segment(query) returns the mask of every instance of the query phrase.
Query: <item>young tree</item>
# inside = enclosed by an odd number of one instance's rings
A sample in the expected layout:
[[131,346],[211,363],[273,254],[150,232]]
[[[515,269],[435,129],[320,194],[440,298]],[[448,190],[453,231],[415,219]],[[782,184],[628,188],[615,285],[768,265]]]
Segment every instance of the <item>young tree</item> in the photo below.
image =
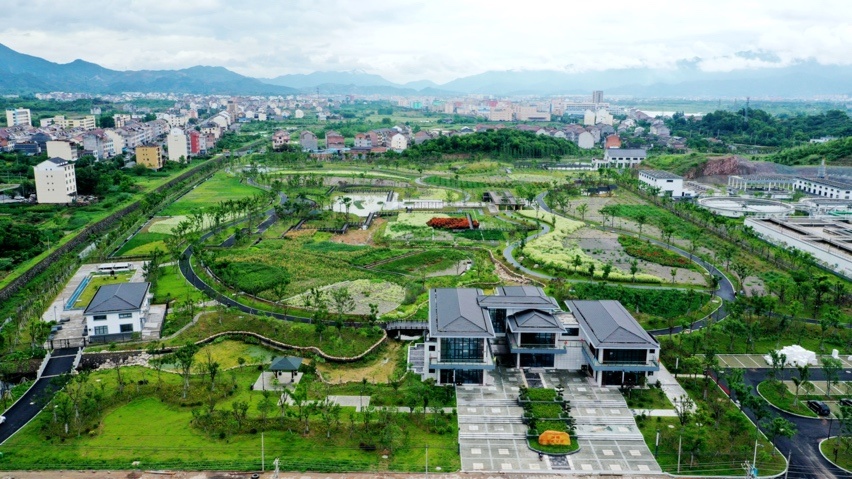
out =
[[826,397],[831,398],[831,390],[832,386],[837,384],[839,380],[839,372],[843,366],[841,361],[832,357],[821,357],[822,368],[826,379]]
[[189,386],[189,378],[191,369],[194,363],[194,356],[198,350],[198,346],[193,343],[188,342],[173,353],[173,357],[183,377],[183,389],[182,398],[186,399]]
[[613,268],[613,267],[612,263],[608,262],[603,265],[602,270],[602,278],[605,282],[607,280]]
[[[770,421],[766,421],[763,428],[770,442],[774,444],[774,440],[778,437],[784,437],[791,438],[797,434],[797,428],[795,424],[780,416],[775,416]],[[776,452],[776,448],[773,448],[772,455],[774,456]]]
[[347,287],[341,287],[331,291],[331,298],[336,310],[338,314],[338,319],[342,320],[344,314],[354,309],[356,305],[352,295]]
[[635,277],[639,270],[638,265],[638,260],[633,258],[630,262],[630,270],[632,281],[630,281],[635,283]]
[[581,220],[585,220],[585,214],[587,213],[588,209],[588,204],[585,203],[580,205],[574,210],[581,215]]
[[807,386],[814,386],[809,382],[810,374],[809,364],[804,364],[802,365],[796,365],[796,368],[798,375],[797,377],[792,377],[791,379],[795,386],[795,392],[794,405],[797,405],[798,403],[800,388],[804,388],[807,390]]
[[215,380],[218,373],[220,369],[220,364],[213,360],[211,349],[207,347],[206,352],[206,360],[203,366],[204,372],[209,376],[210,380],[210,391],[213,392],[215,387]]

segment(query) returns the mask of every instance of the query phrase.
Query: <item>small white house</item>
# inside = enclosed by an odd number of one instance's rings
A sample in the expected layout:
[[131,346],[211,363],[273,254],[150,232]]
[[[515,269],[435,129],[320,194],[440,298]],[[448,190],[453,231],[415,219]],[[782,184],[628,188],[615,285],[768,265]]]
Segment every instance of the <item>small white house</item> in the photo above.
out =
[[683,183],[683,178],[677,175],[661,170],[643,170],[639,172],[638,178],[645,188],[650,189],[659,188],[658,196],[680,197],[684,196]]
[[141,332],[146,321],[150,305],[150,283],[145,282],[104,285],[100,287],[84,312],[86,331],[90,337],[126,333]]

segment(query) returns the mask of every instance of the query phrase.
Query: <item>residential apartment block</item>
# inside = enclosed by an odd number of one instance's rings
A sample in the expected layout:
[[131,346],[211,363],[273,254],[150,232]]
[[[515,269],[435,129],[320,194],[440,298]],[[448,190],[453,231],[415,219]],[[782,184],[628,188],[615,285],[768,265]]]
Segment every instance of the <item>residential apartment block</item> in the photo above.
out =
[[37,199],[38,203],[49,203],[56,204],[69,203],[74,201],[77,192],[75,170],[74,164],[61,158],[50,158],[33,167],[35,182]]
[[48,157],[53,158],[60,158],[66,161],[72,162],[78,160],[78,152],[76,146],[67,141],[53,140],[46,142],[46,149]]
[[6,122],[8,127],[19,126],[32,126],[32,117],[29,109],[19,108],[15,109],[6,109]]
[[171,131],[167,137],[168,160],[177,162],[188,161],[190,157],[187,146],[187,137],[181,129],[176,128],[171,130]]
[[155,169],[157,170],[163,167],[163,159],[162,152],[159,146],[140,146],[135,149],[136,157],[136,163],[150,169]]

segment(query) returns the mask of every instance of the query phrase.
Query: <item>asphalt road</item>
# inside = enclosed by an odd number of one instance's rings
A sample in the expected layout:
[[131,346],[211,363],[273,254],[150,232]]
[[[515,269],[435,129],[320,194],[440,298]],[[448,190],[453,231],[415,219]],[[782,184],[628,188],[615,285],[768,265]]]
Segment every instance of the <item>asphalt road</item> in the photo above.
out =
[[[790,469],[788,476],[791,479],[819,478],[824,479],[852,479],[852,475],[833,465],[823,458],[819,450],[819,441],[827,437],[829,433],[829,423],[832,422],[832,436],[837,435],[839,425],[837,420],[831,421],[826,418],[806,418],[793,415],[771,408],[772,413],[779,415],[796,424],[797,434],[792,438],[776,438],[776,445],[783,455],[791,454]],[[744,378],[745,383],[754,389],[760,381],[766,379],[766,370],[750,369],[745,371]],[[821,369],[811,369],[811,381],[819,382],[825,379]],[[852,380],[852,373],[842,371],[841,380]],[[785,371],[782,378],[789,379],[793,376],[792,371]],[[753,421],[755,417],[746,409],[746,413]],[[752,394],[757,394],[755,389]]]
[[30,388],[5,414],[7,421],[0,426],[0,445],[22,428],[39,413],[46,403],[53,395],[56,390],[55,385],[52,380],[59,375],[70,372],[78,349],[68,348],[54,350],[42,376]]

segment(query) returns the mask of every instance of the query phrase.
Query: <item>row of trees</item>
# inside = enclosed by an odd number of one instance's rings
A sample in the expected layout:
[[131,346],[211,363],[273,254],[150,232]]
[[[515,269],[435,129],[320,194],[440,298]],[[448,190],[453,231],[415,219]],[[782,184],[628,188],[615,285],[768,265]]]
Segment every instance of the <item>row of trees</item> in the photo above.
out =
[[480,153],[501,158],[549,158],[554,156],[571,155],[579,154],[579,149],[575,144],[567,140],[511,129],[505,128],[497,130],[491,130],[465,135],[441,136],[410,147],[403,152],[404,157],[414,159],[440,158],[445,155]]

